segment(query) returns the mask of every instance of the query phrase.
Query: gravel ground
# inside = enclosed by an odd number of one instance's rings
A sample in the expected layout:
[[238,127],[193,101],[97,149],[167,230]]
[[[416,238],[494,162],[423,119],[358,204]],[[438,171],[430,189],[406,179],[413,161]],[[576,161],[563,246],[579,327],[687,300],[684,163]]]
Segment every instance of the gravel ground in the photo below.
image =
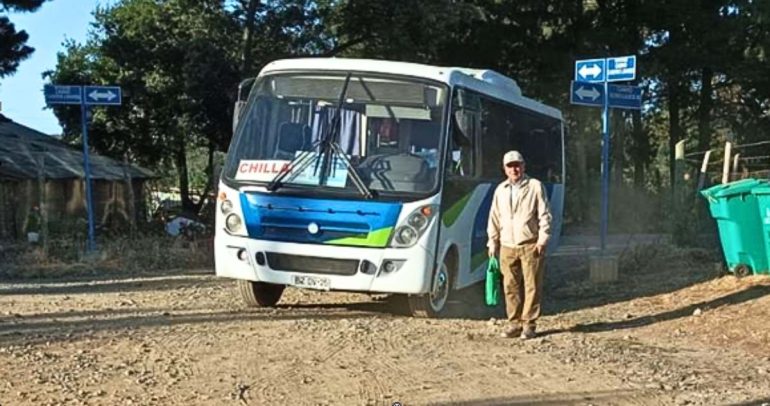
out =
[[649,246],[622,253],[620,281],[597,286],[586,282],[585,258],[579,255],[555,257],[549,261],[545,310],[538,338],[526,341],[498,338],[503,327],[501,310],[482,307],[480,286],[458,293],[452,303],[451,318],[432,320],[409,318],[402,299],[391,296],[316,292],[287,288],[278,308],[244,308],[231,281],[214,277],[211,271],[180,271],[151,275],[123,275],[99,279],[0,281],[0,405],[396,405],[500,405],[716,405],[770,404],[770,277],[739,278],[717,275],[710,257],[696,251],[680,251]]

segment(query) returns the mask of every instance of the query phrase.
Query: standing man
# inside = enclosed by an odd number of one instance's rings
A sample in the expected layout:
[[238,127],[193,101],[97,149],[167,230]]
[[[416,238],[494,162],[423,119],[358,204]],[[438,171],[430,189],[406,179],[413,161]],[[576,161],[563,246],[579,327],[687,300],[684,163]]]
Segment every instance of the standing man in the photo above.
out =
[[524,340],[535,337],[536,322],[541,312],[541,305],[545,248],[549,239],[552,219],[545,189],[541,181],[525,176],[525,164],[523,156],[517,151],[508,151],[503,158],[503,167],[507,179],[498,185],[494,194],[488,222],[488,255],[492,257],[499,254],[506,304],[506,311],[510,325],[501,335],[507,338],[519,337]]

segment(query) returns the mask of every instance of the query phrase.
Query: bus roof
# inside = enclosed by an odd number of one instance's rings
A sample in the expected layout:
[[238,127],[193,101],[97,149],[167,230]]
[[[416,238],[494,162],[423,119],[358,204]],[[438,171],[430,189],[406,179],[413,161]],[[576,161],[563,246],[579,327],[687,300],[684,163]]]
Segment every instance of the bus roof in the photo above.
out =
[[412,63],[381,60],[337,58],[299,58],[278,60],[269,63],[260,71],[260,76],[285,71],[350,71],[394,74],[429,79],[445,83],[451,86],[462,86],[496,98],[561,120],[562,116],[561,112],[555,108],[523,96],[518,84],[512,79],[492,70],[486,70],[452,67],[443,67]]

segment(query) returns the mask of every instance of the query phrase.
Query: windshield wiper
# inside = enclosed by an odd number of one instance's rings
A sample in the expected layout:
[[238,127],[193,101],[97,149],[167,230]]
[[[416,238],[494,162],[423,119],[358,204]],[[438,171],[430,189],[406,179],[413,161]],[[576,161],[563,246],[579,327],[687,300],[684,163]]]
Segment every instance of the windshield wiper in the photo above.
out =
[[[361,194],[368,199],[374,198],[374,194],[366,185],[358,172],[353,166],[336,140],[339,132],[340,119],[345,98],[352,73],[347,74],[339,99],[335,115],[331,123],[324,126],[324,137],[315,142],[309,150],[296,157],[287,165],[290,169],[277,175],[266,188],[272,193],[283,186],[283,181],[291,182],[298,174],[303,172],[312,162],[316,161],[315,173],[319,171],[317,158],[324,157],[321,168],[321,177],[319,185],[325,185],[331,170],[333,156],[339,156],[345,164],[354,184]],[[313,156],[312,152],[319,148],[319,153]],[[297,170],[292,169],[296,163]]]

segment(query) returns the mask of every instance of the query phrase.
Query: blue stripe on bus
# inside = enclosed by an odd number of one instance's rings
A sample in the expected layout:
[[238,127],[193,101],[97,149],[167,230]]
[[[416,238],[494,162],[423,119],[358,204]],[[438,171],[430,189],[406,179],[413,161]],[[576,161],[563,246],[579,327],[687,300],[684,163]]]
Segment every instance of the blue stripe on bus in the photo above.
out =
[[[401,203],[363,201],[280,196],[257,193],[241,193],[241,204],[249,237],[274,241],[313,243],[329,243],[343,245],[371,246],[384,247],[389,239],[390,231],[396,224],[402,207]],[[317,225],[317,233],[311,232]]]

